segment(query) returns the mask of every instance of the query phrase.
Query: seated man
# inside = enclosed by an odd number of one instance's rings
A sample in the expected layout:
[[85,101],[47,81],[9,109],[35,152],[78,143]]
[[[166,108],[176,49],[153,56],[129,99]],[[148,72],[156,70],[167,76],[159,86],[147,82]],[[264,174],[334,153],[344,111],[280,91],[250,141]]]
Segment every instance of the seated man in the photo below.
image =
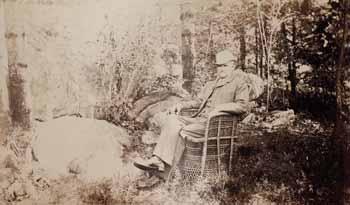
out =
[[[167,113],[160,122],[161,132],[159,139],[153,153],[153,157],[147,160],[136,161],[134,165],[139,168],[148,171],[153,171],[164,172],[168,166],[168,168],[176,164],[180,159],[184,150],[183,136],[204,137],[206,122],[209,116],[214,116],[221,112],[241,114],[246,112],[248,110],[249,92],[249,86],[245,80],[243,71],[236,69],[233,63],[234,58],[231,52],[225,50],[216,54],[217,77],[215,81],[211,81],[206,84],[199,95],[200,100],[193,100],[180,103],[169,109]],[[184,108],[198,108],[199,106],[198,112],[191,117],[178,116],[179,111]]]

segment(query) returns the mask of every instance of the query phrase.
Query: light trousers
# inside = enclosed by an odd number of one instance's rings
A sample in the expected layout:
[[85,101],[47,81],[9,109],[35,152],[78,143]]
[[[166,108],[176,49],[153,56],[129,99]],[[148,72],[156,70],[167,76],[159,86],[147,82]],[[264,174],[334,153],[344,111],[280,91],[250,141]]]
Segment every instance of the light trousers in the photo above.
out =
[[184,139],[189,136],[194,137],[203,137],[205,132],[205,128],[206,118],[199,118],[201,117],[193,118],[180,116],[173,114],[165,114],[160,117],[160,121],[159,123],[161,130],[160,136],[155,148],[153,154],[158,157],[168,165],[173,166],[180,160],[185,148]]

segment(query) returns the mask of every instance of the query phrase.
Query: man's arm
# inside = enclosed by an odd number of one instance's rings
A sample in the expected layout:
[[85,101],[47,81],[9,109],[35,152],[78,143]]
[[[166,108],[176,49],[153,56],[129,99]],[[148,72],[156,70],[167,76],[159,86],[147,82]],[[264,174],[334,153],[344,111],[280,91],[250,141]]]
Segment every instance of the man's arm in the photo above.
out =
[[204,100],[205,96],[208,92],[208,90],[212,89],[213,83],[211,80],[210,82],[206,83],[199,93],[197,98],[195,99],[183,100],[185,101],[181,102],[182,108],[199,108],[201,104],[202,101]]
[[238,86],[235,91],[235,99],[233,99],[233,102],[229,103],[225,103],[217,106],[215,109],[216,112],[226,112],[236,114],[241,114],[247,112],[249,109],[249,85],[246,83],[238,83],[237,82]]
[[178,112],[182,109],[193,108],[199,108],[201,104],[202,101],[204,100],[205,96],[210,88],[212,88],[213,84],[213,82],[209,82],[205,84],[205,85],[198,95],[198,98],[194,99],[185,99],[181,102],[177,103],[176,105],[169,109],[168,110],[169,113],[180,113]]
[[200,101],[198,100],[186,100],[181,102],[180,102],[176,104],[176,105],[172,107],[167,110],[167,113],[171,114],[171,113],[175,114],[179,114],[182,109],[194,108],[198,108],[200,105]]

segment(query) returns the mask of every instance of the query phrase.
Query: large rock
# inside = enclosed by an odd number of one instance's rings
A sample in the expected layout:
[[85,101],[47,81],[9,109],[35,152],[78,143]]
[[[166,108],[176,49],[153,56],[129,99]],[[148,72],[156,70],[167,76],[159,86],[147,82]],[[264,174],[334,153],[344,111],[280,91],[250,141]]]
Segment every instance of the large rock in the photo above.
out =
[[68,174],[68,172],[79,174],[88,179],[97,180],[106,177],[108,178],[125,174],[126,167],[121,158],[123,151],[123,146],[128,146],[130,143],[128,133],[123,129],[105,121],[99,120],[71,117],[63,117],[61,118],[38,124],[37,129],[37,139],[34,141],[33,146],[35,157],[39,160],[40,168],[45,169],[49,177],[53,178],[62,175]]
[[273,127],[284,126],[288,125],[294,121],[296,116],[295,115],[293,110],[288,110],[286,111],[282,111],[274,112],[273,115],[273,119],[274,119],[271,123],[271,124]]
[[277,128],[289,126],[290,124],[294,122],[296,117],[294,113],[294,110],[288,110],[286,111],[276,111],[272,112],[270,116],[267,118],[267,122],[262,122],[262,126],[269,129],[273,128]]

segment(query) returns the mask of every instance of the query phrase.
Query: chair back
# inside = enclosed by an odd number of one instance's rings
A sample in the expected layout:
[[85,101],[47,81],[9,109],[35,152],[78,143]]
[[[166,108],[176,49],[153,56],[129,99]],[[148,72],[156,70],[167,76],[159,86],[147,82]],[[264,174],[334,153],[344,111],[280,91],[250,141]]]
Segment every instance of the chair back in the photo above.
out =
[[209,119],[207,125],[206,133],[204,137],[202,159],[201,171],[201,175],[205,175],[204,174],[206,167],[209,169],[215,169],[217,174],[221,175],[222,170],[231,173],[233,156],[236,153],[237,141],[238,138],[236,134],[239,115],[226,114],[222,114]]
[[[226,114],[222,114],[208,119],[204,138],[194,138],[188,137],[185,141],[185,151],[179,163],[179,168],[182,176],[188,181],[193,181],[200,176],[214,176],[221,175],[223,172],[230,173],[232,168],[233,155],[236,154],[237,135],[236,137],[237,129],[237,123],[240,116],[238,115]],[[191,110],[185,110],[181,111],[181,114],[186,114],[190,116],[197,111],[193,109]]]

